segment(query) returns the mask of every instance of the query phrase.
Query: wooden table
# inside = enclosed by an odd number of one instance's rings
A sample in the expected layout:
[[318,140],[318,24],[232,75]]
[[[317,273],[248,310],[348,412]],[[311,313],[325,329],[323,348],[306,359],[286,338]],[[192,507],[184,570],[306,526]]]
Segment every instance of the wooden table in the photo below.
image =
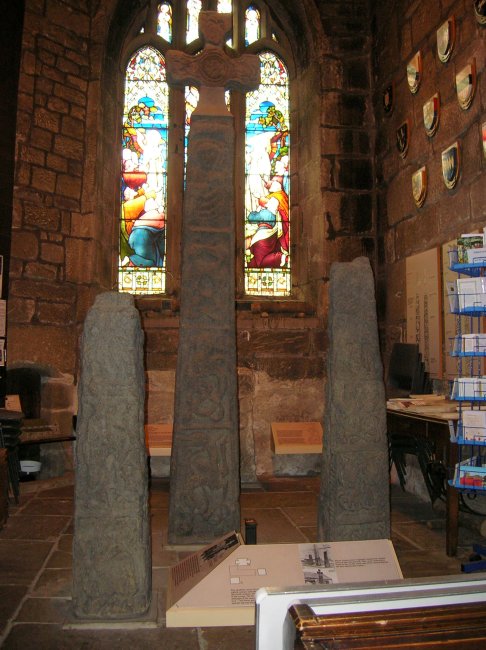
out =
[[[450,422],[458,419],[457,412],[430,411],[426,412],[415,411],[411,408],[403,409],[387,408],[387,426],[389,432],[394,431],[401,433],[424,437],[433,443],[437,459],[443,462],[447,470],[448,478],[452,478],[453,472],[458,459],[458,445],[450,442]],[[446,551],[449,556],[457,555],[458,534],[459,496],[458,491],[447,483],[446,492]]]

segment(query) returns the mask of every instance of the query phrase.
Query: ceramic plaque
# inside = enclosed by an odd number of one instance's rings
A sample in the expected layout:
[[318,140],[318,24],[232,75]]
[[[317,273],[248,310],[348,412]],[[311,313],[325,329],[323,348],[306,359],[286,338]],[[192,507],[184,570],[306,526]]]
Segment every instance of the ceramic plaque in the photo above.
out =
[[447,188],[450,189],[454,188],[458,180],[460,172],[460,156],[459,143],[456,142],[443,152],[442,153],[442,170],[444,182]]
[[421,53],[419,50],[409,62],[407,66],[407,80],[410,91],[414,94],[417,93],[420,85],[422,74],[422,62]]
[[430,138],[435,134],[439,126],[440,110],[440,98],[439,93],[437,93],[425,103],[423,107],[424,126],[427,134]]
[[477,22],[482,25],[486,25],[486,0],[474,0],[473,5],[474,3],[474,10]]
[[460,107],[464,110],[468,110],[471,105],[474,97],[476,86],[476,71],[475,60],[473,59],[470,63],[465,66],[460,72],[456,74],[456,90]]
[[394,84],[392,83],[386,87],[383,93],[383,109],[385,114],[389,114],[393,111],[394,103]]
[[453,15],[441,25],[437,31],[437,49],[439,60],[443,63],[447,62],[450,58],[455,45],[455,17]]
[[396,142],[397,148],[401,157],[405,158],[407,154],[409,145],[411,129],[411,122],[408,118],[399,127],[396,132]]
[[424,204],[427,192],[427,170],[425,166],[416,171],[412,176],[412,189],[413,197],[417,207],[420,207]]

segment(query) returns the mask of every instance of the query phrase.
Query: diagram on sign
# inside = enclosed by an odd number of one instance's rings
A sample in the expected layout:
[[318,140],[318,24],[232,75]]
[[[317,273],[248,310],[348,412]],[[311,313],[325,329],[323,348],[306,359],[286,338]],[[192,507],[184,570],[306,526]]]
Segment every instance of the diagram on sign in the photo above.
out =
[[253,567],[250,559],[241,557],[235,560],[234,564],[229,565],[230,584],[235,585],[244,584],[246,578],[250,577],[263,576],[267,575],[267,569],[264,567],[259,567],[257,568]]

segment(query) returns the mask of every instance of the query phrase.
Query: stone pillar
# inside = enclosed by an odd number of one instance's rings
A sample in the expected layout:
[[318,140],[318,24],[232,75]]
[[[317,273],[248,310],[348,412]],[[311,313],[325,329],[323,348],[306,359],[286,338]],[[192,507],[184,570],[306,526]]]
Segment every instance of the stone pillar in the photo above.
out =
[[75,526],[73,552],[73,607],[76,617],[90,619],[120,619],[140,616],[149,609],[151,597],[151,555],[148,507],[148,478],[144,431],[144,393],[143,338],[139,317],[131,295],[106,293],[98,296],[86,319],[81,346],[81,374],[79,388],[79,410],[77,429],[75,504]]
[[390,538],[389,476],[386,431],[386,402],[382,366],[379,347],[373,275],[368,258],[360,257],[349,263],[332,264],[329,289],[330,304],[328,326],[329,347],[328,352],[328,370],[325,405],[322,475],[318,517],[318,536],[320,540],[333,541]]
[[199,103],[191,118],[182,232],[182,281],[179,349],[177,362],[169,514],[169,542],[176,544],[206,543],[240,526],[239,493],[240,488],[237,373],[236,362],[235,286],[234,134],[233,117],[225,107],[224,90],[228,85],[245,91],[257,87],[259,82],[259,60],[253,55],[231,58],[224,52],[224,40],[231,26],[231,15],[203,10],[199,18],[200,34],[205,44],[202,52],[195,57],[173,51],[167,53],[168,82],[176,84],[196,84],[200,90]]

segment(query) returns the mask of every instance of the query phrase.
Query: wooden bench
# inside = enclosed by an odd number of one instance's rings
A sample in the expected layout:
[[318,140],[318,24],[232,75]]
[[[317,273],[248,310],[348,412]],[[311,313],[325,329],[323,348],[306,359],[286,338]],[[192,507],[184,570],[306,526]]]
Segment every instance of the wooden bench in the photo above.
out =
[[309,605],[294,605],[288,610],[296,629],[296,638],[293,646],[294,650],[344,649],[376,650],[378,648],[391,650],[428,648],[438,650],[444,647],[458,649],[486,647],[486,603],[476,603],[447,605],[423,606],[406,609],[339,614],[315,615]]

